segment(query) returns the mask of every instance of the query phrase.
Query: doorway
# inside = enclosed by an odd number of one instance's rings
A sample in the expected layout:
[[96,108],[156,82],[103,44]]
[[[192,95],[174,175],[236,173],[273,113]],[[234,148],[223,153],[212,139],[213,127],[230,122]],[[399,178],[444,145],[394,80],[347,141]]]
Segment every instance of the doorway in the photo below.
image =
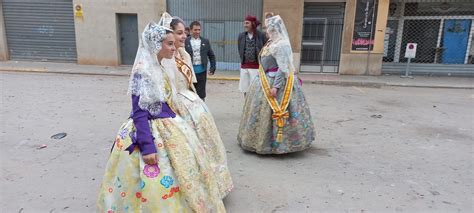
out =
[[137,51],[139,43],[138,33],[138,29],[137,14],[117,14],[118,18],[120,45],[121,64],[126,65],[133,65]]

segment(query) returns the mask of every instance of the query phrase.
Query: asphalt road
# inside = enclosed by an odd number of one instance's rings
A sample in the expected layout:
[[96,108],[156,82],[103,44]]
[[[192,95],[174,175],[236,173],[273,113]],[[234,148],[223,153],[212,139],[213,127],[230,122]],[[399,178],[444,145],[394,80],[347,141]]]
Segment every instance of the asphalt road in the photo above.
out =
[[[228,162],[234,179],[235,189],[224,201],[229,212],[473,212],[473,167],[474,99],[473,90],[383,87],[379,88],[345,87],[305,84],[304,89],[317,129],[317,139],[309,151],[281,156],[262,156],[242,151],[237,144],[236,139],[243,100],[242,96],[237,90],[238,82],[226,81],[209,81],[207,102],[213,114],[228,152]],[[0,212],[94,212],[97,194],[110,148],[117,130],[129,115],[130,99],[126,94],[128,77],[17,73],[0,72],[1,92],[1,177]],[[53,134],[67,132],[66,138],[58,140],[50,139]],[[42,144],[48,147],[38,149]]]

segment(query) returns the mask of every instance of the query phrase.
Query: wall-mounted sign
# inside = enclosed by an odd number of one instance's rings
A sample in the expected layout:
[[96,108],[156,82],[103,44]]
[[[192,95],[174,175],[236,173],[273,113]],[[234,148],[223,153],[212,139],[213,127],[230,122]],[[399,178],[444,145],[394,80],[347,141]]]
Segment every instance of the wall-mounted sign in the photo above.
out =
[[375,38],[377,11],[377,0],[356,0],[356,7],[354,27],[352,42],[352,50],[357,51],[369,51],[373,50],[373,47]]
[[83,18],[83,9],[81,4],[76,4],[74,7],[74,16],[78,18]]

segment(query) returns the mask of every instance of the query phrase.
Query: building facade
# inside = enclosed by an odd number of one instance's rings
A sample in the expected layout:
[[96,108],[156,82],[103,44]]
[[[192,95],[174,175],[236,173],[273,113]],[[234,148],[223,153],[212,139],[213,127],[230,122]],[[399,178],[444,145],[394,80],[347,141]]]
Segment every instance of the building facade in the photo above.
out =
[[410,69],[415,73],[431,74],[472,75],[474,71],[474,45],[472,45],[474,29],[474,1],[466,0],[452,0],[448,1],[444,0],[391,0],[389,7],[388,21],[386,28],[382,70],[385,73],[395,73],[406,66],[407,60],[405,54],[407,43],[417,43],[416,57],[412,60],[413,64]]
[[200,1],[186,0],[47,0],[40,1],[27,0],[2,0],[0,4],[0,60],[20,60],[64,62],[83,64],[115,66],[133,64],[141,31],[149,21],[159,21],[160,14],[166,11],[183,19],[187,23],[196,20],[201,22],[203,36],[210,39],[218,61],[218,69],[227,70],[239,70],[239,57],[237,51],[237,36],[243,29],[243,20],[246,15],[254,15],[263,19],[264,12],[273,12],[283,17],[292,43],[295,65],[301,73],[330,73],[346,75],[380,75],[384,73],[396,74],[404,71],[407,61],[404,55],[407,43],[417,43],[417,52],[411,66],[414,73],[431,74],[474,75],[473,55],[474,51],[472,40],[474,29],[474,2],[470,0],[275,0],[204,0]]

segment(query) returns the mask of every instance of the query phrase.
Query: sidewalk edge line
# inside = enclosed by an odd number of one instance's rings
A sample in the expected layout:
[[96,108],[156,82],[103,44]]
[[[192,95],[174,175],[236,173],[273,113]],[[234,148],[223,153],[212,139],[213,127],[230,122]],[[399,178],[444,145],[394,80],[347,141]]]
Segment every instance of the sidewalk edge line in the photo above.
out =
[[[438,85],[412,85],[393,83],[366,82],[348,81],[338,81],[316,80],[303,80],[304,83],[325,85],[346,86],[356,86],[377,88],[386,87],[401,87],[424,88],[452,89],[474,89],[474,86],[460,86]],[[88,73],[82,72],[60,71],[53,71],[46,69],[41,69],[35,68],[31,69],[27,68],[15,68],[17,69],[0,68],[0,72],[12,72],[35,73],[63,74],[79,75],[102,76],[129,76],[129,74],[113,73]],[[234,81],[238,81],[241,79],[238,77],[221,77],[211,76],[207,79],[212,80]]]

